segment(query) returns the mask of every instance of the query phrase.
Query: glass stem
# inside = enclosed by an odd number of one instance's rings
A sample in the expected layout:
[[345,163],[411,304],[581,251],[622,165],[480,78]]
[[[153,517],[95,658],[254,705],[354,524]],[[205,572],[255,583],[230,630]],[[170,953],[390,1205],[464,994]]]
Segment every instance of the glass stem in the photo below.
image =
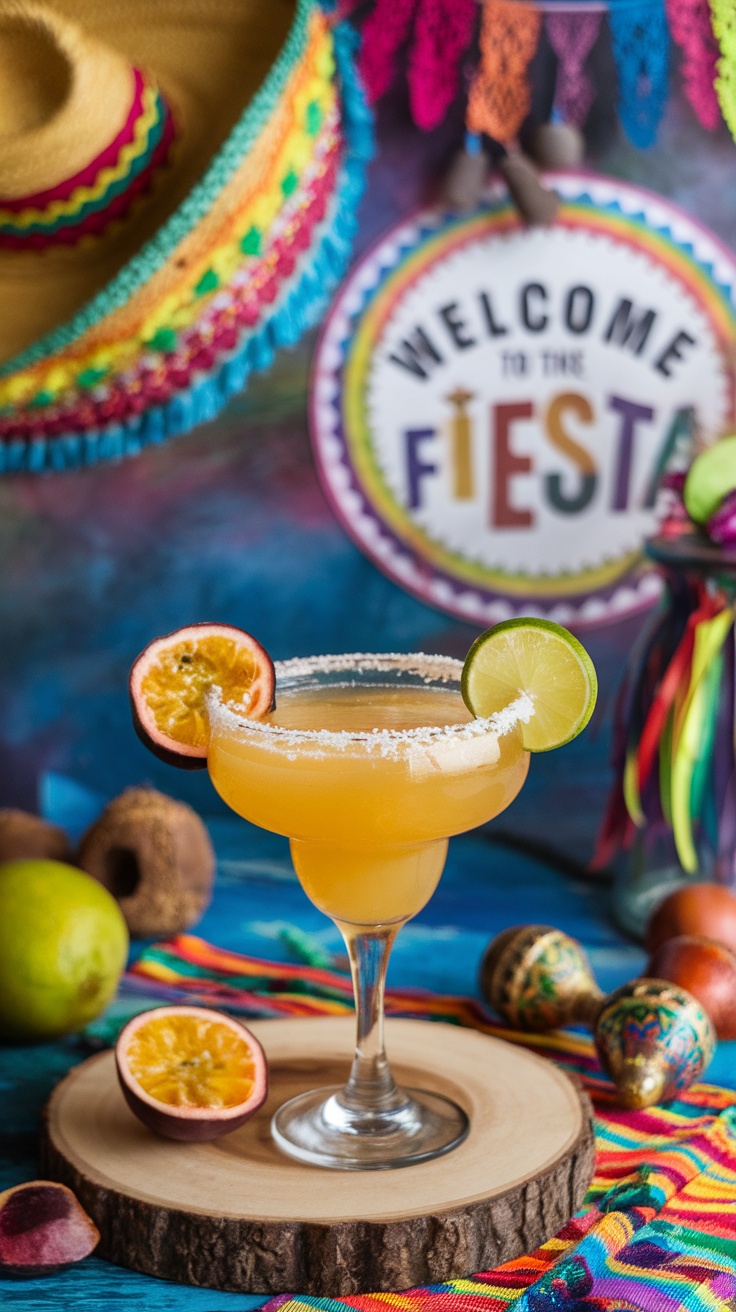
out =
[[407,1098],[397,1089],[390,1070],[384,1047],[384,988],[389,955],[401,924],[355,932],[355,927],[340,926],[349,954],[355,1001],[357,1025],[355,1054],[348,1081],[338,1097],[343,1106],[368,1115],[379,1115],[403,1105]]

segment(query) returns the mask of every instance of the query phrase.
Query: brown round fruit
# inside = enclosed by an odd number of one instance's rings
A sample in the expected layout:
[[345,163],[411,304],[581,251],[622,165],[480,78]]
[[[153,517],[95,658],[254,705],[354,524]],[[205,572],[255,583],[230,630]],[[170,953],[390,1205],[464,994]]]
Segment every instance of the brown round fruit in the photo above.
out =
[[111,892],[118,901],[132,937],[170,936],[190,928],[200,919],[211,899],[215,865],[215,855],[206,827],[194,810],[185,804],[149,788],[129,788],[112,801],[82,839],[79,854],[79,864]]
[[212,689],[218,689],[223,702],[239,714],[249,718],[260,718],[273,707],[275,682],[273,662],[263,647],[247,632],[226,624],[199,623],[182,628],[151,642],[137,658],[131,669],[129,687],[134,727],[144,744],[165,763],[188,769],[205,768],[209,736],[207,698]]
[[123,1094],[131,1110],[148,1128],[165,1137],[188,1142],[209,1141],[238,1128],[256,1112],[266,1099],[268,1084],[267,1058],[254,1035],[235,1019],[214,1010],[185,1005],[156,1008],[132,1019],[121,1032],[116,1047],[117,1071]]
[[37,857],[67,862],[73,858],[68,838],[62,829],[36,815],[15,809],[0,809],[0,863],[16,859]]
[[720,943],[731,951],[736,953],[736,897],[720,884],[710,883],[695,883],[675,891],[656,907],[647,927],[646,948],[651,953],[661,944],[671,938],[686,935],[702,936]]
[[719,1039],[736,1039],[736,956],[721,944],[707,938],[683,935],[668,940],[655,949],[644,973],[648,976],[664,979],[685,989],[697,999],[708,1013]]

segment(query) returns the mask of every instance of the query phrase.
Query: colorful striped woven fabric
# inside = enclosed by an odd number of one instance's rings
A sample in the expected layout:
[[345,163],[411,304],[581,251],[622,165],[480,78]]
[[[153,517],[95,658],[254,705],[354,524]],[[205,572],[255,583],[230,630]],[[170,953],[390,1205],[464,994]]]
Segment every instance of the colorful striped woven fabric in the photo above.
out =
[[[615,1107],[611,1082],[600,1072],[591,1040],[574,1033],[526,1035],[500,1027],[479,1001],[466,997],[443,997],[420,990],[388,990],[386,1012],[464,1024],[536,1049],[579,1076],[593,1099],[596,1113],[597,1158],[595,1174],[584,1207],[561,1232],[535,1252],[466,1279],[400,1293],[365,1294],[336,1300],[288,1294],[268,1301],[265,1312],[346,1312],[389,1312],[495,1312],[514,1304],[515,1312],[615,1312],[631,1308],[647,1312],[716,1312],[736,1309],[736,1092],[701,1083],[669,1105],[632,1113]],[[277,963],[223,951],[194,936],[183,935],[145,950],[126,976],[127,990],[161,994],[162,1000],[196,1002],[251,1016],[339,1014],[352,1009],[350,977],[320,966]]]

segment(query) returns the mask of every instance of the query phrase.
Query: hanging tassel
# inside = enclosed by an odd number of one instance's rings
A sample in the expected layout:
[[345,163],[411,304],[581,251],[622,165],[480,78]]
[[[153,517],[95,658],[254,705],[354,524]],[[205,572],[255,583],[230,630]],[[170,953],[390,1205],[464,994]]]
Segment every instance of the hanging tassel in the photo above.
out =
[[710,0],[713,31],[719,45],[721,58],[717,61],[717,76],[715,87],[722,114],[733,136],[736,140],[736,25],[732,0]]
[[723,652],[723,667],[718,705],[718,715],[715,728],[715,739],[713,752],[711,789],[716,821],[716,838],[715,847],[719,858],[721,853],[722,834],[719,818],[724,807],[736,764],[736,744],[734,736],[734,673],[736,658],[736,647],[733,630],[725,642]]
[[609,7],[608,18],[619,82],[618,95],[619,117],[631,142],[640,149],[654,144],[668,96],[669,34],[662,0],[639,0],[639,3],[614,4]]
[[645,630],[645,640],[632,657],[632,685],[627,720],[625,726],[625,751],[622,770],[622,791],[627,810],[632,823],[641,829],[651,817],[644,803],[646,798],[653,795],[648,776],[642,773],[640,762],[641,744],[651,705],[662,676],[666,662],[664,653],[672,639],[671,618],[666,611],[656,614],[652,625]]
[[600,870],[610,863],[618,849],[627,845],[627,838],[633,829],[627,810],[623,787],[625,765],[632,737],[630,725],[640,723],[646,713],[647,698],[645,688],[647,671],[654,663],[658,667],[665,662],[655,659],[661,651],[669,651],[671,620],[667,610],[662,604],[641,632],[636,642],[615,699],[614,707],[611,761],[615,780],[596,842],[595,852],[590,864],[591,870]]
[[674,706],[670,711],[663,729],[658,755],[660,799],[660,805],[663,817],[671,829],[672,821],[672,745],[674,722]]
[[736,637],[733,633],[725,646],[724,689],[715,755],[717,788],[725,779],[725,788],[718,792],[718,845],[716,870],[719,879],[726,884],[736,885]]
[[469,212],[476,208],[481,198],[488,176],[488,160],[483,149],[481,138],[475,134],[467,133],[463,149],[457,153],[443,182],[440,194],[440,204],[451,212],[460,214]]
[[585,152],[585,140],[581,130],[553,115],[548,122],[540,123],[534,130],[530,144],[530,152],[536,164],[544,170],[557,170],[574,169],[580,166],[583,161]]
[[359,72],[369,103],[374,103],[389,89],[395,73],[398,52],[408,37],[418,0],[377,0],[362,29],[361,51],[359,61]]
[[639,736],[638,753],[638,787],[643,791],[657,756],[657,747],[678,690],[691,666],[693,653],[695,628],[701,619],[707,618],[707,612],[697,611],[689,619],[683,636],[654,694]]
[[538,226],[547,225],[553,222],[559,207],[559,199],[555,192],[544,186],[532,162],[518,149],[509,151],[501,157],[497,166],[507,184],[512,199],[523,221],[530,226]]
[[705,846],[718,853],[720,868],[733,862],[735,838],[728,828],[734,796],[731,787],[734,776],[734,607],[726,602],[723,593],[684,571],[668,571],[668,601],[632,655],[614,717],[614,765],[616,780],[598,841],[596,865],[610,859],[618,848],[626,846],[633,824],[655,832],[664,823],[672,829],[678,856],[685,871],[695,872]]
[[[724,665],[723,652],[719,651],[704,675],[702,687],[702,718],[698,753],[695,760],[691,782],[690,811],[694,821],[700,823],[701,831],[705,829],[706,796],[713,760],[718,712],[720,688]],[[712,846],[717,844],[717,833],[711,830]]]
[[717,70],[718,48],[713,29],[709,0],[666,0],[668,20],[673,39],[681,47],[683,56],[681,68],[685,93],[701,125],[708,130],[714,131],[722,120],[715,85]]
[[731,608],[727,607],[721,613],[710,619],[700,621],[695,630],[691,681],[682,705],[678,725],[676,717],[672,754],[672,826],[677,851],[682,867],[689,873],[695,873],[698,866],[698,856],[694,838],[694,819],[691,807],[693,779],[697,761],[702,751],[706,711],[706,677],[711,666],[718,656],[735,619]]
[[409,54],[408,76],[411,112],[414,121],[421,130],[429,131],[441,123],[458,90],[462,55],[470,43],[475,29],[477,6],[475,0],[420,0],[414,23],[412,42]]

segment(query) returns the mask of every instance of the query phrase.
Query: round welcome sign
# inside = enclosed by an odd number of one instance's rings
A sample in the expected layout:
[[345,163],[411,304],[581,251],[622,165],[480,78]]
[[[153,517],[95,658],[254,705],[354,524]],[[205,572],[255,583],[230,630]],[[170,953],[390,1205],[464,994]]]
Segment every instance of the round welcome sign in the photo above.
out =
[[733,420],[732,358],[736,333],[736,262],[713,236],[663,199],[616,181],[563,173],[550,179],[563,200],[553,227],[524,229],[501,186],[468,218],[425,211],[394,229],[363,257],[343,286],[321,335],[312,384],[312,441],[321,478],[338,518],[358,545],[393,579],[423,600],[478,625],[518,613],[540,613],[573,624],[606,620],[645,605],[659,586],[642,562],[642,544],[656,526],[657,489],[663,471],[696,431],[713,437]]

